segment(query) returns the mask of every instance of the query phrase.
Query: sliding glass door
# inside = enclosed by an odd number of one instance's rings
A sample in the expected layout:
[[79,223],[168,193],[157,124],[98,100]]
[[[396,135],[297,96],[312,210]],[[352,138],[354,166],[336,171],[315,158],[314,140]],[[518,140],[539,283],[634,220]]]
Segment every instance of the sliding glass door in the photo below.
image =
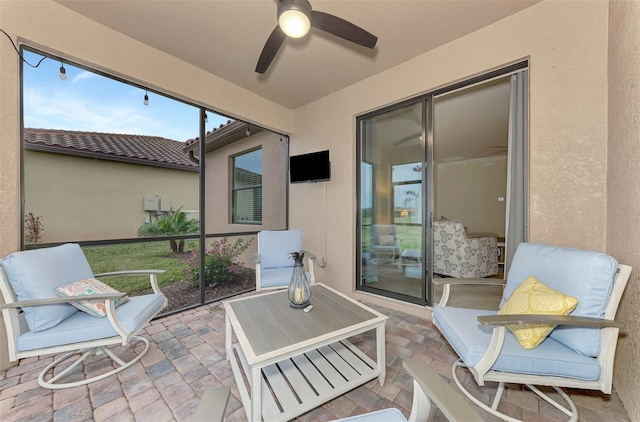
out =
[[[433,278],[463,278],[504,277],[517,244],[527,239],[527,146],[528,98],[526,61],[501,70],[493,72],[357,117],[358,203],[357,228],[357,289],[423,305],[432,305],[440,300],[441,291],[433,288]],[[455,305],[477,305],[474,290],[459,286],[466,294],[464,301]]]
[[424,225],[425,221],[426,175],[424,137],[423,129],[426,101],[421,100],[397,106],[370,117],[361,119],[358,126],[360,146],[360,171],[358,177],[360,191],[359,216],[359,288],[416,303],[424,303],[426,299],[423,264],[425,237]]

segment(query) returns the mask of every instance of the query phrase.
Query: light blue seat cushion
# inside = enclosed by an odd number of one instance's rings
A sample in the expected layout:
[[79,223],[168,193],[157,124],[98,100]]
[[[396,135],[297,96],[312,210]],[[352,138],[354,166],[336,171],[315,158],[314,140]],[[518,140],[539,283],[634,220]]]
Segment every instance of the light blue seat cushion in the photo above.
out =
[[261,269],[285,267],[293,266],[294,262],[289,253],[301,251],[302,247],[302,231],[299,229],[290,229],[292,230],[272,231],[262,231],[258,233],[258,239]]
[[[583,380],[599,380],[600,368],[596,358],[586,356],[569,348],[549,337],[534,349],[528,350],[522,348],[515,337],[510,331],[506,329],[504,346],[492,369],[505,372],[549,376],[555,376],[566,377]],[[444,336],[467,366],[474,366],[487,350],[492,334],[492,327],[484,326],[477,321],[477,317],[481,315],[496,315],[493,311],[447,307],[434,307],[433,320]]]
[[398,409],[394,408],[390,408],[388,409],[384,409],[365,414],[353,416],[335,421],[333,422],[344,422],[348,421],[350,422],[354,421],[363,422],[406,422],[407,420],[404,416]]
[[[16,294],[19,301],[53,298],[58,297],[54,291],[56,287],[83,279],[93,278],[93,273],[85,257],[83,252],[78,244],[65,244],[59,246],[13,253],[2,259],[1,263]],[[44,306],[22,308],[30,330],[35,332],[52,327],[79,311],[69,304],[57,304]]]
[[[288,267],[276,268],[261,269],[261,287],[266,288],[280,286],[286,286],[289,284],[293,271],[293,266]],[[310,273],[305,271],[307,279],[310,283],[311,277]]]
[[[509,271],[500,308],[518,286],[528,277],[532,275],[549,287],[578,299],[577,308],[569,315],[599,318],[603,317],[611,293],[618,264],[614,258],[603,253],[530,243],[523,243],[518,246]],[[549,337],[588,356],[597,356],[600,349],[600,328],[580,328],[568,326],[555,327]]]
[[[116,332],[112,327],[107,317],[99,318],[83,312],[77,312],[55,326],[46,330],[38,332],[29,331],[17,337],[17,350],[24,351],[38,349],[117,336]],[[130,297],[130,301],[116,308],[116,313],[127,330],[134,332],[147,322],[154,313],[163,308],[165,299],[164,294],[151,294],[140,296]]]

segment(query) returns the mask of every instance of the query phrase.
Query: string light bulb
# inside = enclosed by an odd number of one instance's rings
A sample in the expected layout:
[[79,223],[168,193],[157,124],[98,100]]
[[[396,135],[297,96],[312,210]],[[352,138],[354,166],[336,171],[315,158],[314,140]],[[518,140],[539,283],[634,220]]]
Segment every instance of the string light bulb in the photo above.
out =
[[207,123],[208,123],[208,117],[205,111],[204,114],[204,122]]
[[251,133],[249,128],[248,126],[245,132],[245,134],[247,137],[251,135]]
[[61,80],[65,80],[67,79],[66,70],[62,61],[61,59],[61,66],[59,69],[59,76]]
[[145,89],[145,94],[143,103],[144,103],[145,106],[148,106],[149,104],[149,99],[147,91]]

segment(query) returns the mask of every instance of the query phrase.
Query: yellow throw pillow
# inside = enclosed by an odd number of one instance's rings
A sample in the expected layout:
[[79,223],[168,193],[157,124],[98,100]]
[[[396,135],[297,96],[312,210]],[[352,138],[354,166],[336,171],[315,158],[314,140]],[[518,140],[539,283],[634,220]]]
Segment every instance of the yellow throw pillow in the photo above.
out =
[[[529,276],[510,296],[499,311],[497,315],[530,314],[561,315],[567,315],[574,310],[578,302],[576,298],[565,295],[547,286],[539,281],[533,276]],[[507,325],[507,327],[515,336],[524,349],[532,349],[538,346],[551,332],[556,325],[530,324],[522,325]]]

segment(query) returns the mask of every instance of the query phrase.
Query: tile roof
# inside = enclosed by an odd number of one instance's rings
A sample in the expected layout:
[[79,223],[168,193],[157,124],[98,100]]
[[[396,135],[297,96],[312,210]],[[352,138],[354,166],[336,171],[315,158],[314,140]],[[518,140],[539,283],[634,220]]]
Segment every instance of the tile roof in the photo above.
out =
[[24,128],[24,140],[26,149],[81,156],[148,165],[175,168],[186,170],[197,171],[198,165],[183,150],[185,143],[157,136],[151,136],[124,134],[43,129]]

